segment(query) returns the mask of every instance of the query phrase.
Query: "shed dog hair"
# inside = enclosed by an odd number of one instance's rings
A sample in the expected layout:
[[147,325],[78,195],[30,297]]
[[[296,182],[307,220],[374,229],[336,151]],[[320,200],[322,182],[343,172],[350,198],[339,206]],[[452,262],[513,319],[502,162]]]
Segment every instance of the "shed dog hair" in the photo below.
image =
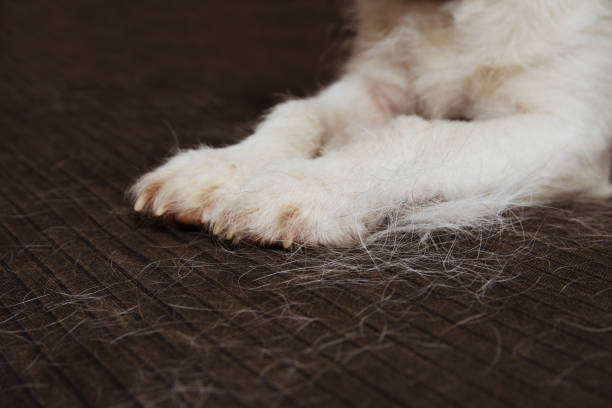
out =
[[345,246],[359,243],[381,228],[418,231],[469,227],[493,220],[509,208],[549,202],[570,196],[600,199],[610,197],[610,144],[612,137],[612,0],[358,0],[355,4],[356,35],[351,56],[338,80],[312,97],[287,101],[273,108],[250,137],[235,145],[222,148],[203,147],[179,152],[160,167],[140,178],[131,190],[136,211],[170,217],[181,223],[207,226],[216,235],[229,240],[245,240],[267,245]]

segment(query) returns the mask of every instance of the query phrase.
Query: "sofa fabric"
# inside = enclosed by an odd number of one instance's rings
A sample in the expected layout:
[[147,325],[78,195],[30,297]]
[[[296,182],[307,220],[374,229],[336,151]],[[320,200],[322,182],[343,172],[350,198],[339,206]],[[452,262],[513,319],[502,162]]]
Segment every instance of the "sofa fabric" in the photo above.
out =
[[395,235],[368,248],[285,250],[219,243],[204,230],[187,230],[134,214],[124,193],[132,181],[176,150],[203,144],[223,146],[245,137],[263,112],[288,95],[303,96],[331,80],[346,50],[341,44],[352,34],[342,26],[344,1],[272,0],[195,1],[6,0],[0,3],[0,402],[2,407],[516,407],[612,407],[612,213],[609,203],[571,203],[512,211],[506,224],[462,233],[442,232],[427,237]]

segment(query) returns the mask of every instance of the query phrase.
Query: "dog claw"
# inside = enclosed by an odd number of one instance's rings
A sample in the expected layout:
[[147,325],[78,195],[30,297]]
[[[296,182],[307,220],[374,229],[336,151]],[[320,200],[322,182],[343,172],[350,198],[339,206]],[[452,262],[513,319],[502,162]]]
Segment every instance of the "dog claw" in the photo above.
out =
[[222,232],[223,228],[222,224],[218,223],[216,223],[213,228],[212,233],[213,235],[217,236]]
[[144,208],[148,201],[148,197],[145,193],[138,198],[134,205],[134,210],[137,212],[141,212]]
[[167,208],[165,206],[161,206],[155,210],[155,216],[159,216],[158,217],[163,215],[167,212]]

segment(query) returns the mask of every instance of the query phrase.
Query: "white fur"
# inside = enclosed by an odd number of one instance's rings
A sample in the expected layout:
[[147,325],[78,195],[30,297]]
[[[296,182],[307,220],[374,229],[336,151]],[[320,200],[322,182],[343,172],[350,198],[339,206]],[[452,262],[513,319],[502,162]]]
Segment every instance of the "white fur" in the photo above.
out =
[[612,137],[612,0],[358,0],[355,12],[358,28],[353,54],[341,79],[311,98],[288,101],[274,108],[252,135],[239,144],[221,149],[202,148],[181,152],[159,168],[143,176],[132,189],[136,210],[171,216],[184,223],[205,225],[227,239],[244,239],[264,244],[353,245],[379,229],[385,218],[393,215],[393,228],[429,231],[434,228],[471,226],[499,214],[509,207],[545,202],[569,196],[604,198],[610,196],[610,144]]

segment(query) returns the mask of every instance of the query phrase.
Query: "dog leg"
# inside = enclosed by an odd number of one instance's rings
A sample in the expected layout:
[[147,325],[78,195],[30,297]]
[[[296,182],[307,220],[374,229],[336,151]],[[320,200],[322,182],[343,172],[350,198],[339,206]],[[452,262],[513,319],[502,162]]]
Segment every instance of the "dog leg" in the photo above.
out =
[[[605,137],[593,128],[581,126],[577,120],[562,120],[555,116],[539,115],[518,115],[505,118],[474,122],[430,121],[414,116],[400,116],[389,124],[363,138],[314,160],[298,160],[279,164],[255,175],[234,199],[227,200],[211,220],[220,234],[231,228],[231,234],[263,244],[341,246],[354,244],[379,226],[385,216],[401,207],[406,210],[400,223],[419,223],[418,228],[470,225],[478,218],[496,215],[509,205],[532,203],[566,194],[602,195],[611,193],[606,169],[608,164],[603,156]],[[418,212],[431,201],[447,203],[442,211]]]
[[335,145],[346,143],[347,135],[355,134],[355,128],[369,128],[379,126],[390,121],[393,115],[393,104],[380,87],[357,76],[347,76],[312,98],[288,101],[276,107],[256,129],[253,135],[236,145],[217,149],[206,147],[180,152],[158,168],[140,178],[131,190],[135,210],[158,216],[169,216],[184,224],[209,224],[224,207],[223,203],[237,195],[254,174],[264,168],[285,160],[310,159],[316,156],[324,146],[334,138]]

